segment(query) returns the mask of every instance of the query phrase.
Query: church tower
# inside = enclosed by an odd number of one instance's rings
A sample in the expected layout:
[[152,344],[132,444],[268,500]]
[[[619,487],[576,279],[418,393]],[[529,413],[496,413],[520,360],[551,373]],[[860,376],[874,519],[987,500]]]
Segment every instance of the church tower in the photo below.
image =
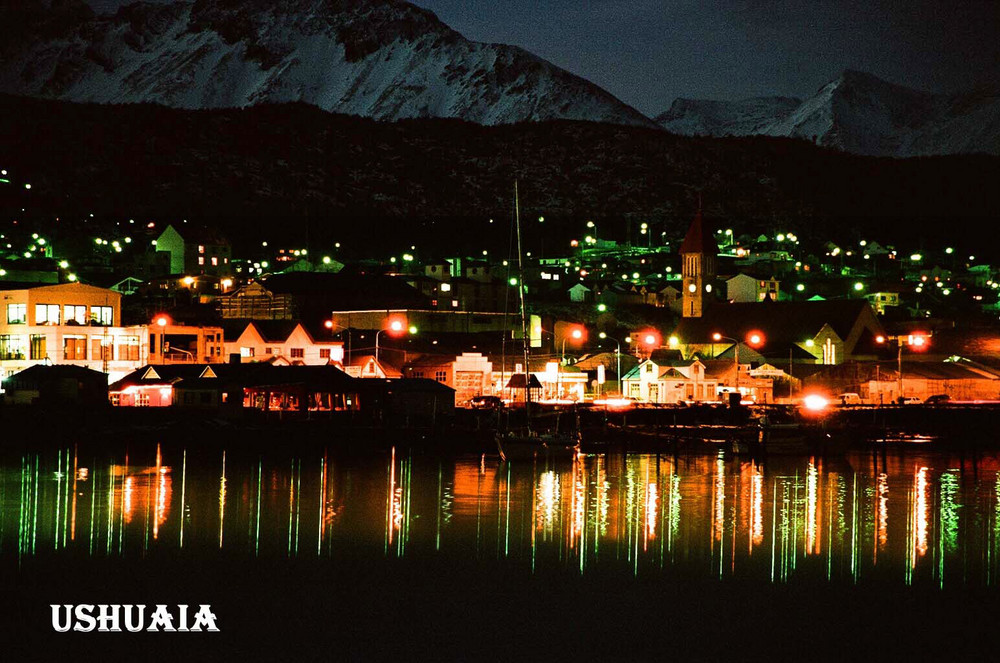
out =
[[679,251],[682,259],[683,290],[682,295],[682,316],[686,318],[698,318],[702,316],[706,299],[710,292],[716,276],[716,265],[718,246],[710,230],[705,227],[700,207],[684,239]]

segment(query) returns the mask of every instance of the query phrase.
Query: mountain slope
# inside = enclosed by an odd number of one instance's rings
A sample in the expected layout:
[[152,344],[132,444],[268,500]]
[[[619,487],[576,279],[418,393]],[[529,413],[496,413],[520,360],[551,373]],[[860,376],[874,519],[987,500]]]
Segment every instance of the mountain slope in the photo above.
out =
[[265,102],[303,101],[329,111],[390,120],[419,117],[455,117],[487,125],[558,118],[653,126],[650,120],[600,88],[514,46],[471,42],[438,20],[433,13],[398,0],[202,0],[168,4],[134,3],[111,15],[95,15],[79,0],[62,0],[45,10],[39,0],[27,0],[0,16],[0,54],[0,92],[79,102],[122,103],[151,102],[186,109],[240,107]]
[[682,113],[674,111],[681,99],[666,113],[657,119],[661,126],[678,133],[714,135],[762,135],[801,138],[826,146],[858,154],[898,157],[978,153],[1000,154],[1000,93],[983,91],[958,95],[936,95],[895,85],[861,72],[846,71],[795,108],[753,100],[722,102],[683,100]]
[[[750,234],[793,230],[805,240],[853,243],[862,238],[885,244],[968,247],[977,256],[997,251],[985,238],[1000,215],[1000,158],[981,155],[900,160],[865,157],[815,147],[803,141],[763,137],[718,139],[681,137],[658,129],[573,121],[534,122],[488,127],[455,120],[421,119],[389,123],[329,113],[304,104],[262,104],[251,108],[189,111],[150,105],[92,105],[0,96],[0,161],[15,186],[0,184],[0,233],[36,227],[89,241],[88,215],[111,222],[189,219],[212,224],[242,246],[296,246],[307,240],[320,247],[339,242],[361,255],[384,255],[416,245],[421,252],[508,251],[514,179],[519,181],[522,219],[546,218],[544,223],[529,223],[523,235],[529,250],[558,255],[594,221],[604,238],[623,240],[645,223],[679,241],[702,197],[706,214]],[[74,220],[85,229],[70,233]],[[15,185],[30,182],[30,190]]]
[[666,130],[682,135],[735,136],[752,135],[758,133],[776,120],[791,113],[803,102],[799,99],[786,97],[760,97],[734,101],[715,101],[678,98],[672,104],[669,110],[653,119]]

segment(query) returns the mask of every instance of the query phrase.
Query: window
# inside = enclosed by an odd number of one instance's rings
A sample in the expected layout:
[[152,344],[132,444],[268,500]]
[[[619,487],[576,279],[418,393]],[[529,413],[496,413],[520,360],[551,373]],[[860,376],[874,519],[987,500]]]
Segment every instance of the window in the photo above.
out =
[[416,379],[420,379],[425,377],[423,371],[412,371],[411,373],[411,377]]
[[205,246],[203,245],[199,245],[198,248],[198,252],[201,253],[205,253]]
[[449,283],[442,283],[440,287],[441,292],[450,292],[451,290],[451,284]]
[[7,304],[7,324],[27,324],[27,304],[20,303],[18,304]]
[[439,382],[443,383],[447,382],[447,371],[440,370],[435,372],[435,380]]
[[60,306],[53,304],[36,304],[35,311],[35,325],[56,325],[60,324]]
[[218,265],[218,258],[213,256],[210,260],[213,267]]
[[329,348],[321,348],[319,352],[320,359],[324,359],[329,360],[331,356],[331,352]]
[[67,324],[85,325],[87,321],[87,307],[80,305],[66,305],[64,308],[64,319]]
[[108,338],[93,337],[92,342],[91,355],[94,360],[102,360],[112,361],[114,358],[112,340]]
[[254,357],[254,347],[240,347],[240,353],[241,357]]
[[15,335],[0,335],[0,360],[11,359],[24,359],[25,355],[26,337]]
[[203,265],[205,264],[205,260],[203,256],[199,256],[198,259],[198,263],[199,265]]
[[47,352],[46,348],[47,340],[45,335],[36,334],[30,336],[30,358],[34,360],[44,360],[47,356]]
[[273,355],[273,348],[269,347],[268,347],[266,348],[265,349],[265,354],[268,355]]
[[120,361],[139,361],[139,336],[124,336],[119,338],[118,355]]
[[293,358],[304,358],[304,348],[290,348],[290,356]]
[[64,358],[67,360],[86,360],[87,356],[86,337],[82,336],[64,336]]
[[113,308],[108,306],[92,306],[90,319],[93,324],[104,326],[113,326]]

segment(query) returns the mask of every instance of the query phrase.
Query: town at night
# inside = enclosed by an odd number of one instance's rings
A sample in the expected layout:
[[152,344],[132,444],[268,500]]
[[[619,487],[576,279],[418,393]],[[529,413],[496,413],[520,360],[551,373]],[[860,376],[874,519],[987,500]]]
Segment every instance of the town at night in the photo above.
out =
[[43,661],[137,654],[157,660],[772,660],[982,656],[995,647],[1000,588],[1000,248],[1000,9],[979,0],[891,2],[547,3],[428,0],[25,0],[0,4],[0,610],[5,660]]

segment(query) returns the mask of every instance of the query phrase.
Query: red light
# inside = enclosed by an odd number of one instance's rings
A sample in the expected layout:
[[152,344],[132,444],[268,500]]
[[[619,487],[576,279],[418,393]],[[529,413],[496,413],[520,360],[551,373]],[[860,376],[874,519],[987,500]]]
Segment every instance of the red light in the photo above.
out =
[[928,343],[927,337],[921,334],[913,334],[908,337],[908,344],[915,349],[922,349],[926,347]]
[[764,344],[764,336],[761,332],[757,331],[752,331],[747,335],[746,340],[747,344],[753,347],[758,347]]
[[583,334],[581,330],[577,328],[573,330],[571,334],[573,338],[578,340],[582,338]]
[[334,323],[330,320],[328,320],[324,322],[324,326],[328,329],[332,329],[334,325]]
[[875,338],[876,343],[880,344],[884,343],[886,339],[883,335],[877,335]]
[[639,337],[642,344],[651,349],[660,347],[661,343],[661,336],[656,330],[649,330],[640,332]]
[[166,316],[159,316],[155,321],[156,325],[161,326],[159,327],[164,327],[168,324],[168,320]]

